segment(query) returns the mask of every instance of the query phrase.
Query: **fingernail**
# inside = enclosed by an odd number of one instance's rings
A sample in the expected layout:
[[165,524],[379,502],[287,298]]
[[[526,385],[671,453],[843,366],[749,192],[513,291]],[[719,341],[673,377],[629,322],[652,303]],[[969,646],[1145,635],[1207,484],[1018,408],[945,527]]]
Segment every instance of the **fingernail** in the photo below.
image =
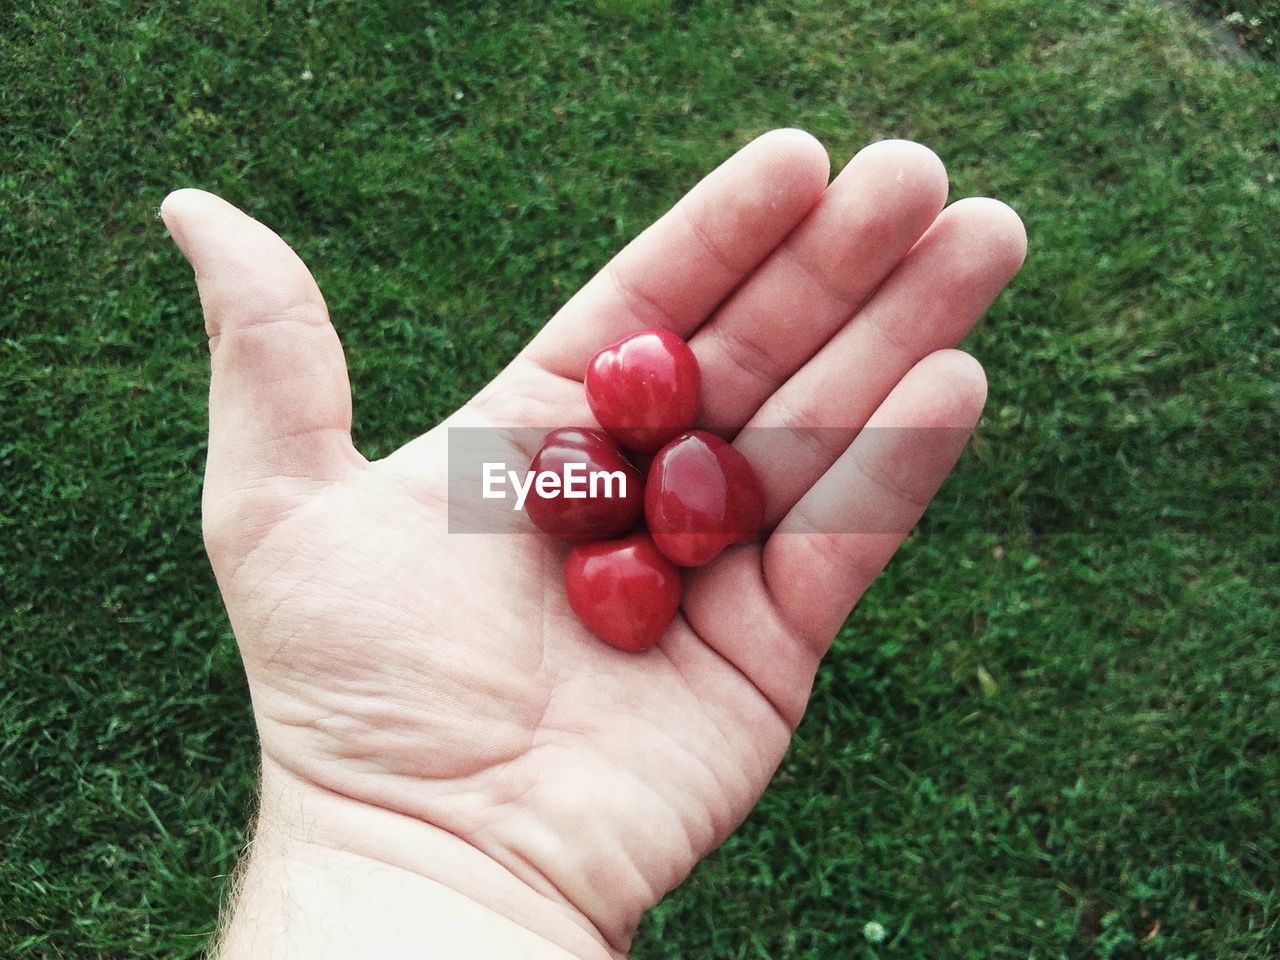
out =
[[193,194],[198,192],[190,189],[179,189],[168,194],[162,202],[159,208],[159,215],[171,237],[186,259],[191,263],[191,258],[188,249],[187,239],[182,228],[182,211],[185,201]]

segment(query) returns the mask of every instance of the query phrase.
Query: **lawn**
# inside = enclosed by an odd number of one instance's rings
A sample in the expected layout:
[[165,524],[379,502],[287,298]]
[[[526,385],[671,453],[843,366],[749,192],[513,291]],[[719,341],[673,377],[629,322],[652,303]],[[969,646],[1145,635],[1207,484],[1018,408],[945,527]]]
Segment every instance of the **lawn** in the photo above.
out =
[[973,445],[928,516],[837,639],[791,752],[754,815],[642,925],[634,958],[1280,958],[1280,227],[1280,14],[1273,4],[1213,4],[1064,0],[702,2],[251,3],[48,0],[0,12],[0,592],[0,957],[193,958],[203,950],[253,802],[255,741],[242,672],[200,541],[199,512],[208,359],[191,276],[155,216],[168,189],[191,184],[221,193],[279,230],[314,268],[349,354],[361,451],[380,457],[437,421],[486,381],[605,259],[739,144],[774,126],[802,126],[824,141],[837,167],[868,140],[907,136],[932,146],[949,166],[953,197],[998,195],[1023,215],[1031,242],[1026,268],[964,345],[987,366],[991,399]]

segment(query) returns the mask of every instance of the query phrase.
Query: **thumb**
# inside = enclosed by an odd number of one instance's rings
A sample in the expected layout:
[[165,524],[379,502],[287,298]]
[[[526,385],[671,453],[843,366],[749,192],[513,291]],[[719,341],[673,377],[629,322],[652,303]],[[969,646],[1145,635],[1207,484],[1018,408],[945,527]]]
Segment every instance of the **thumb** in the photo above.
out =
[[277,234],[214,195],[190,188],[173,192],[161,203],[161,218],[194,271],[209,337],[212,366],[209,408],[209,445],[204,497],[206,538],[213,554],[214,541],[238,544],[246,551],[305,493],[364,464],[351,442],[351,395],[343,352],[318,287],[305,265]]

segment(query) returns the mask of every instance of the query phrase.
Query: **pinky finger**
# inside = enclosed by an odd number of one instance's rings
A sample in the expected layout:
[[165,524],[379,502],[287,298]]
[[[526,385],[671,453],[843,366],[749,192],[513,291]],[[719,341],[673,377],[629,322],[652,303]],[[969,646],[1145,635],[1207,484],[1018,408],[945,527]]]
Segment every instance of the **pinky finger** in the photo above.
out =
[[781,521],[764,546],[764,575],[783,617],[818,655],[824,652],[850,611],[913,527],[959,457],[984,405],[987,385],[981,365],[967,353],[943,349],[920,360],[893,389],[853,443]]

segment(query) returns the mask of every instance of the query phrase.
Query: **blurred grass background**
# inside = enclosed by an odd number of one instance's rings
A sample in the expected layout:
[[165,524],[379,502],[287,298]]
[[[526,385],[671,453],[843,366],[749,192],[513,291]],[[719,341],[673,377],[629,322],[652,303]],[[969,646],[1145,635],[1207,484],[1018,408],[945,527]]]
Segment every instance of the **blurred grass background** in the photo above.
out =
[[645,921],[635,958],[943,958],[1280,957],[1280,589],[1277,425],[1280,421],[1280,89],[1277,5],[1069,0],[698,2],[265,3],[47,0],[0,10],[0,568],[0,955],[17,958],[195,957],[203,950],[253,802],[255,741],[241,670],[199,539],[207,355],[192,278],[154,215],[168,189],[193,184],[224,195],[284,234],[316,272],[349,353],[361,450],[379,457],[432,424],[487,380],[606,258],[743,141],[774,126],[803,126],[825,142],[837,168],[868,140],[918,138],[947,162],[954,197],[995,194],[1021,212],[1031,239],[1026,268],[965,345],[988,366],[991,402],[974,444],[927,519],[837,640],[787,762],[746,825]]

